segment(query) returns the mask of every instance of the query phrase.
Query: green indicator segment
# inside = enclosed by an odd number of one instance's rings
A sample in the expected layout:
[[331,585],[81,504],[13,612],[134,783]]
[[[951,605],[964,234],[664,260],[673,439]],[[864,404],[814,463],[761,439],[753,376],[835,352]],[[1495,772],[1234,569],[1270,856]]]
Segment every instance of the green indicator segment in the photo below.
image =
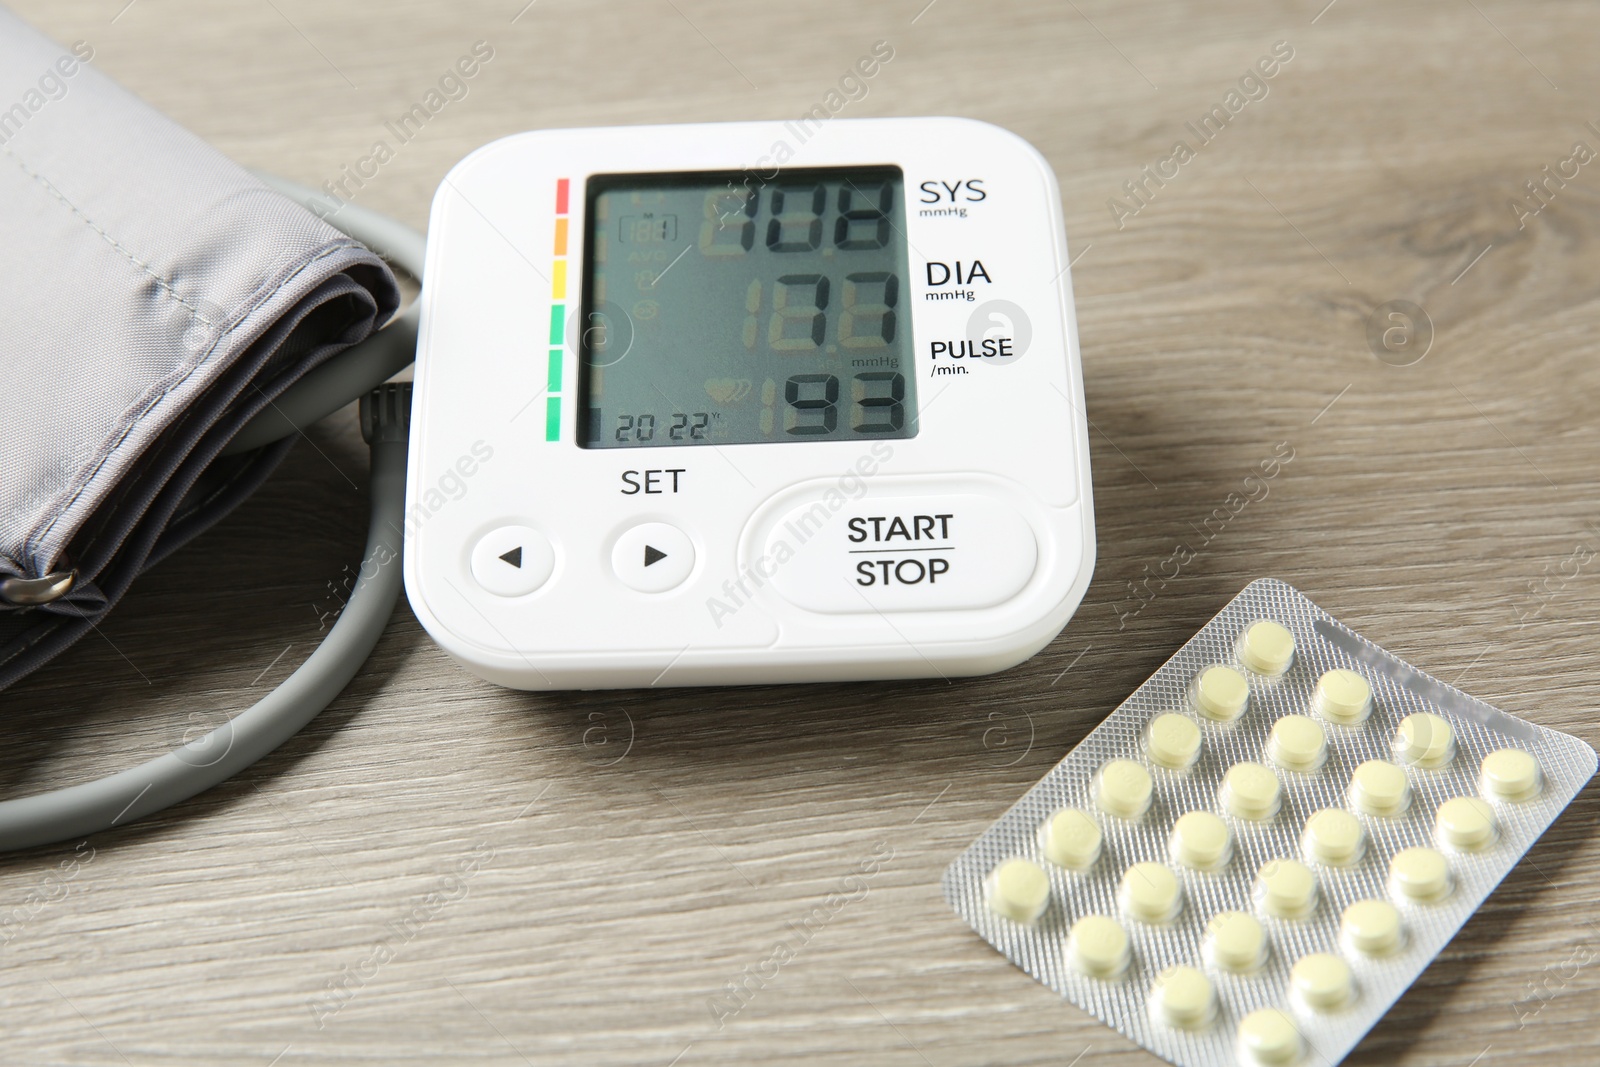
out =
[[554,442],[560,440],[560,397],[548,397],[547,402],[546,435],[547,442]]
[[[562,374],[562,346],[564,339],[564,304],[554,303],[551,309],[549,359],[547,373],[547,394],[558,394],[561,388]],[[555,442],[560,440],[560,399],[558,395],[549,395],[547,399],[546,442]]]
[[558,348],[552,348],[549,353],[547,391],[552,394],[560,393],[562,385],[562,350]]

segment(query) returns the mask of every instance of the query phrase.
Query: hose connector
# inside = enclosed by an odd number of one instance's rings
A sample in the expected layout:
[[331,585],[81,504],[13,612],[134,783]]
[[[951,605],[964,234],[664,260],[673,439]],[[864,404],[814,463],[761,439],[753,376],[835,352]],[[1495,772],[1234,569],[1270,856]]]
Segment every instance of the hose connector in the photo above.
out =
[[383,383],[362,398],[359,405],[361,430],[364,439],[369,445],[384,442],[406,442],[409,437],[413,388],[411,382]]

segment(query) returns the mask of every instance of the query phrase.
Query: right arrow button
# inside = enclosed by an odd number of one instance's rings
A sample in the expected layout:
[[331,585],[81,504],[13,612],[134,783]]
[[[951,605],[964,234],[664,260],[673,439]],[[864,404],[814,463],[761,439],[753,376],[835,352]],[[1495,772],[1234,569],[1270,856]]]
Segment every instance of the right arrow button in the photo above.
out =
[[619,579],[630,588],[647,593],[665,592],[681,585],[694,569],[695,551],[693,543],[683,531],[669,524],[653,522],[635,526],[622,534],[613,547],[611,558],[614,571]]

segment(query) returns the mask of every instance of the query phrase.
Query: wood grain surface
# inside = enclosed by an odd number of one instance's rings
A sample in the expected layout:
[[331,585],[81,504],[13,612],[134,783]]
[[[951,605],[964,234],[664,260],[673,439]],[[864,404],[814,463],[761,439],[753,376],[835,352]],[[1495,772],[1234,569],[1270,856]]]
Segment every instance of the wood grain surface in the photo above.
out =
[[[1600,10],[1586,0],[1308,0],[738,3],[727,0],[202,3],[198,0],[14,0],[21,14],[62,42],[91,41],[96,66],[239,161],[318,186],[354,163],[479,40],[495,50],[479,74],[360,191],[356,201],[422,226],[433,189],[455,160],[496,136],[543,127],[799,116],[881,39],[895,55],[841,115],[967,114],[1009,127],[1039,147],[1058,173],[1075,266],[1100,550],[1093,586],[1065,632],[1034,660],[993,678],[869,684],[523,695],[473,680],[434,647],[402,604],[365,672],[307,731],[237,780],[137,827],[0,860],[0,1062],[23,1064],[899,1064],[1151,1064],[1155,1059],[1011,967],[948,911],[937,886],[944,865],[1250,579],[1280,576],[1383,646],[1513,713],[1598,742],[1600,162],[1573,164],[1575,142],[1600,150]],[[0,784],[10,796],[92,778],[168,748],[251,703],[307,655],[363,542],[366,455],[349,410],[315,427],[264,489],[215,530],[144,578],[96,634],[1,699]],[[1589,788],[1349,1060],[1366,1066],[1600,1063],[1600,842]],[[834,891],[864,885],[721,1025],[709,1005]],[[1295,456],[1269,490],[1201,546],[1195,528],[1283,441]],[[1280,41],[1293,53],[1206,144],[1189,131]],[[1380,343],[1395,300],[1426,310],[1406,349]],[[1142,584],[1182,542],[1199,551],[1174,579]],[[1193,152],[1162,185],[1146,180],[1182,139]]]

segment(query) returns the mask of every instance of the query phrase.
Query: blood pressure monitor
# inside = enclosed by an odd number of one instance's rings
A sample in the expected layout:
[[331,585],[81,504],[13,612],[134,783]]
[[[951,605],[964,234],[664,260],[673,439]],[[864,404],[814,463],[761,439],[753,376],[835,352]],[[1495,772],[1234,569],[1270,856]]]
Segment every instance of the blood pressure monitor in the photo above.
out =
[[1067,622],[1089,583],[1095,548],[1081,373],[1059,194],[1048,163],[1019,137],[982,122],[948,118],[808,120],[549,131],[509,136],[472,153],[445,177],[431,211],[410,445],[403,574],[411,606],[433,639],[475,673],[502,685],[532,689],[759,683],[983,674],[1019,663],[1047,644]]

